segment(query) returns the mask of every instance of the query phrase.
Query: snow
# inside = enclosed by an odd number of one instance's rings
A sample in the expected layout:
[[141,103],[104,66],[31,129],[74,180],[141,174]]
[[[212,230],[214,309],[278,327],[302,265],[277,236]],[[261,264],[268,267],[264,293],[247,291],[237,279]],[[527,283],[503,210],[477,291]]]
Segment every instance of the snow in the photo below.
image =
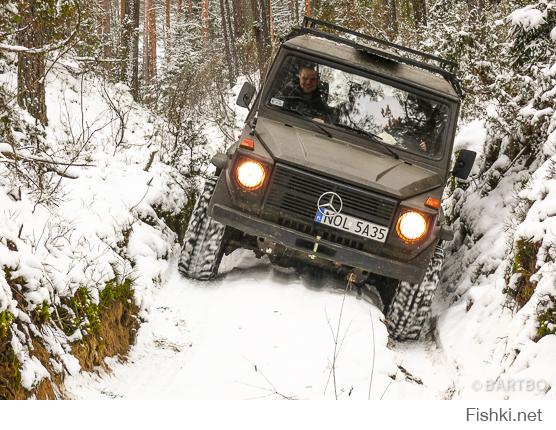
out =
[[[465,189],[457,188],[444,204],[446,212],[459,212],[454,242],[447,244],[448,256],[433,309],[437,324],[433,339],[400,345],[388,339],[383,314],[376,304],[356,297],[353,291],[345,292],[343,282],[330,277],[320,279],[273,267],[265,260],[256,260],[250,252],[237,251],[224,259],[218,279],[205,284],[184,279],[176,272],[177,238],[154,213],[154,205],[176,214],[187,202],[185,191],[174,183],[174,170],[156,158],[148,172],[144,169],[151,154],[162,147],[164,123],[132,101],[127,85],[108,85],[95,77],[74,78],[61,65],[52,70],[47,82],[49,124],[45,137],[58,160],[79,159],[89,165],[70,169],[74,180],[62,180],[57,205],[36,204],[34,197],[24,189],[20,197],[10,183],[0,183],[0,266],[10,268],[12,277],[22,276],[26,282],[20,292],[28,304],[21,310],[7,281],[0,275],[0,311],[8,310],[14,317],[11,343],[20,364],[22,386],[30,390],[51,375],[32,353],[30,335],[39,336],[51,356],[50,364],[56,372],[65,372],[67,395],[80,399],[132,398],[241,399],[273,398],[318,399],[556,399],[556,372],[553,363],[556,352],[556,335],[548,335],[535,342],[538,309],[546,295],[556,295],[556,220],[556,183],[552,172],[556,154],[556,127],[553,108],[526,104],[519,110],[519,120],[536,124],[551,120],[543,150],[546,159],[533,175],[519,170],[505,154],[499,157],[486,173],[479,170],[487,137],[487,121],[498,118],[497,105],[487,106],[487,119],[468,122],[459,129],[454,150],[470,149],[479,155]],[[142,324],[126,362],[107,358],[109,369],[85,374],[71,351],[71,344],[86,334],[80,329],[68,336],[55,327],[35,327],[29,314],[42,303],[57,304],[84,285],[95,303],[106,282],[116,277],[134,279],[135,298]],[[511,272],[512,244],[521,238],[541,243],[532,280],[537,282],[534,295],[520,310],[508,301],[506,276]],[[508,15],[512,24],[532,31],[545,23],[545,14],[529,5]],[[216,121],[204,129],[212,152],[225,149],[224,134]],[[2,85],[15,87],[14,71],[0,75]],[[126,132],[121,136],[120,125],[109,103],[124,115]],[[500,179],[494,193],[488,188],[488,172]],[[247,111],[235,111],[236,134]],[[556,63],[540,70],[546,77],[556,75]],[[334,339],[339,322],[339,345],[334,367]],[[542,96],[547,103],[554,97],[554,83]],[[12,146],[0,141],[0,152],[13,152]],[[27,142],[23,132],[15,134],[18,145]],[[241,82],[229,92],[232,101],[241,87]],[[528,207],[522,218],[517,214],[522,205]],[[66,61],[64,67],[75,68],[75,63]],[[19,149],[21,155],[32,156],[31,152]],[[556,27],[549,34],[556,42]],[[24,111],[20,117],[33,121]],[[75,153],[63,152],[70,145]],[[509,275],[510,286],[517,274]]]
[[[139,329],[137,342],[125,363],[112,359],[107,360],[110,369],[88,374],[78,373],[66,380],[69,397],[82,399],[132,398],[139,399],[255,399],[260,398],[333,399],[375,399],[529,399],[554,398],[556,382],[553,371],[548,372],[550,357],[555,357],[554,336],[547,336],[537,343],[533,342],[537,298],[516,314],[507,304],[504,276],[507,267],[508,227],[542,236],[545,230],[529,222],[518,229],[513,220],[517,196],[541,201],[552,188],[542,188],[540,180],[521,190],[516,190],[515,180],[524,175],[511,167],[509,158],[504,156],[494,162],[493,169],[510,170],[500,180],[495,194],[480,195],[486,179],[479,176],[479,161],[475,165],[468,191],[457,190],[446,203],[447,209],[459,204],[462,215],[455,225],[456,239],[447,245],[451,252],[441,282],[441,291],[433,305],[437,326],[434,340],[399,344],[388,340],[382,313],[374,303],[357,298],[353,292],[344,293],[342,281],[329,278],[319,280],[287,270],[274,268],[245,251],[237,251],[224,259],[217,281],[202,283],[184,279],[175,271],[175,264],[168,264],[167,281],[155,286],[147,322]],[[485,121],[476,120],[462,126],[456,138],[455,149],[475,150],[480,161],[487,136]],[[340,335],[344,339],[335,365],[337,387],[335,391],[330,379],[332,358],[334,354],[334,330],[344,298]],[[549,220],[554,200],[550,199],[538,212],[543,220]],[[136,252],[147,256],[156,254],[156,242],[150,246],[144,242]],[[556,280],[547,276],[539,282],[538,291],[550,291]],[[214,143],[223,137],[216,126],[206,130]],[[464,221],[474,237],[461,237],[459,223]],[[491,105],[490,116],[496,117],[496,109]]]
[[[56,372],[79,373],[79,364],[71,354],[70,343],[83,337],[81,329],[67,337],[57,326],[36,327],[29,318],[34,309],[44,303],[55,305],[72,296],[79,287],[86,287],[92,302],[98,302],[99,293],[110,279],[134,279],[135,300],[140,309],[140,317],[147,317],[152,289],[165,279],[169,259],[176,251],[177,236],[157,216],[152,207],[158,206],[170,213],[178,213],[187,203],[186,191],[174,181],[176,171],[155,158],[149,170],[144,171],[152,151],[159,151],[163,136],[164,123],[133,102],[125,86],[112,86],[89,74],[77,79],[66,70],[71,64],[53,67],[47,79],[46,95],[49,124],[45,129],[45,139],[54,159],[70,161],[74,159],[87,166],[71,168],[74,179],[62,179],[52,195],[55,205],[36,204],[36,197],[25,188],[10,184],[5,179],[4,165],[0,163],[0,267],[10,268],[12,279],[22,276],[26,283],[19,292],[28,305],[21,311],[0,270],[0,311],[8,310],[14,317],[12,325],[12,347],[21,365],[22,385],[29,390],[51,375],[32,354],[30,335],[40,338],[51,355],[50,363]],[[108,97],[125,114],[126,130],[122,137],[118,121],[109,107]],[[3,86],[15,88],[15,72],[13,68],[0,76]],[[20,132],[18,146],[25,146],[27,137]],[[12,152],[11,146],[0,141],[0,150]],[[21,156],[33,157],[27,149],[17,149]],[[34,123],[23,110],[20,117]]]
[[[368,399],[369,395],[371,399],[422,398],[442,398],[450,387],[451,379],[439,350],[431,343],[410,343],[393,349],[388,346],[388,338],[381,311],[370,302],[356,298],[355,292],[347,292],[342,310],[344,286],[340,281],[330,278],[320,280],[285,269],[274,269],[264,260],[257,260],[249,251],[237,251],[225,259],[218,280],[208,283],[189,281],[173,271],[167,285],[156,291],[151,318],[139,330],[137,343],[130,352],[127,364],[113,359],[107,361],[113,371],[76,375],[66,380],[66,387],[71,397],[83,399],[116,398],[145,399],[255,399],[259,398],[334,399],[336,392],[339,399]],[[334,338],[341,310],[342,314],[339,333],[341,342],[335,365],[336,391],[331,370],[334,353]],[[405,374],[398,366],[403,367],[415,380]]]
[[466,149],[474,151],[479,155],[482,153],[483,148],[486,137],[486,129],[483,120],[474,120],[462,126],[457,135],[454,142],[454,152],[462,149]]
[[527,30],[532,30],[537,28],[546,22],[543,12],[537,9],[530,5],[523,8],[518,9],[511,13],[509,16],[512,26],[521,26]]

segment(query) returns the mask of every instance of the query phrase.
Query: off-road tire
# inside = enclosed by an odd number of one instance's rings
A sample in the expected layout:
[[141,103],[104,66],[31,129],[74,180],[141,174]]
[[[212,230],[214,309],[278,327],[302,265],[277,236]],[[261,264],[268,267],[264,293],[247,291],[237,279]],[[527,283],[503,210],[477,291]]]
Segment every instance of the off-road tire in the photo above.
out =
[[204,281],[212,279],[218,274],[218,269],[224,252],[225,246],[226,226],[209,217],[207,213],[208,205],[214,191],[218,177],[207,179],[202,192],[197,201],[189,222],[187,230],[185,234],[178,268],[180,273],[187,278]]
[[412,284],[404,281],[400,281],[390,303],[385,310],[386,325],[391,338],[395,340],[418,340],[425,332],[431,317],[431,304],[437,287],[442,266],[444,259],[444,251],[439,244],[435,250],[427,268],[424,278],[420,284]]

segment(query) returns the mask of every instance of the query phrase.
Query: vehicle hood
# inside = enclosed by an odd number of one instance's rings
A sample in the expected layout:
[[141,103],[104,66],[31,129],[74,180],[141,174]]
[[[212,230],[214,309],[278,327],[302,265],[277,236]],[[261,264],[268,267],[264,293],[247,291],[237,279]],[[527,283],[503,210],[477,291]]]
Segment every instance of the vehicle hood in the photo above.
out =
[[257,135],[276,161],[281,161],[348,182],[378,191],[401,199],[405,199],[443,185],[440,176],[436,173],[418,166],[412,165],[386,154],[382,154],[335,138],[328,138],[315,127],[315,131],[285,125],[281,123],[259,117],[257,125]]

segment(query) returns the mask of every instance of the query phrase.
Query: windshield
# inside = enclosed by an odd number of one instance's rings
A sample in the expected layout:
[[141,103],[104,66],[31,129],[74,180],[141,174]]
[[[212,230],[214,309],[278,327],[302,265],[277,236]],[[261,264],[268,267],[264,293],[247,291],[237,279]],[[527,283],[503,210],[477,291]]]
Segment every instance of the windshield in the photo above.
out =
[[442,140],[448,117],[448,107],[442,104],[367,77],[348,72],[291,55],[282,63],[266,101],[269,106],[303,115],[317,122],[362,134],[372,134],[377,139],[393,147],[435,158],[442,150]]

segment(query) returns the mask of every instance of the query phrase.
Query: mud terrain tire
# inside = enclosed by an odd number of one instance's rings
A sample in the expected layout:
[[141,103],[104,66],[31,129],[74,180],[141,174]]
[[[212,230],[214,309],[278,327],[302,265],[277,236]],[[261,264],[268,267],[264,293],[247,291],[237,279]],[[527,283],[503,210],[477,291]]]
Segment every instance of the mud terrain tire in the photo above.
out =
[[444,258],[444,251],[439,244],[435,250],[427,268],[423,281],[419,284],[412,284],[404,281],[400,281],[390,303],[385,305],[385,309],[386,325],[391,338],[395,340],[418,340],[425,332],[431,317],[431,303],[436,290]]
[[225,246],[226,226],[210,218],[207,213],[208,205],[214,191],[218,177],[206,179],[203,191],[198,199],[190,219],[185,235],[178,268],[180,273],[187,278],[204,281],[213,279],[218,274],[218,270],[224,251]]

